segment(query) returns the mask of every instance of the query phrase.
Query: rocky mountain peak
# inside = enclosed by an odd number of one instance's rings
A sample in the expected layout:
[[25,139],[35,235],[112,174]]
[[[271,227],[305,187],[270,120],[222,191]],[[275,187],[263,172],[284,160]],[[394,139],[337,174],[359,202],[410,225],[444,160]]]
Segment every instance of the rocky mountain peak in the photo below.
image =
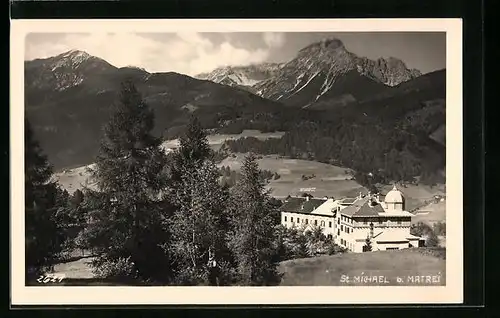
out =
[[[339,90],[336,94],[351,101],[357,99],[348,91],[356,89],[354,72],[363,77],[358,80],[365,83],[370,79],[374,84],[365,84],[374,88],[379,84],[394,86],[419,76],[420,72],[416,70],[409,70],[402,60],[392,57],[373,60],[363,57],[359,57],[347,49],[342,41],[336,38],[327,38],[320,41],[310,44],[299,51],[296,57],[280,68],[274,77],[258,83],[254,87],[258,95],[290,104],[300,105],[305,107],[322,99],[331,97],[330,90],[335,89]],[[349,81],[354,82],[348,85],[344,83],[341,93],[336,84],[344,77],[351,73]]]
[[61,91],[81,84],[86,78],[94,76],[101,73],[116,69],[117,68],[102,59],[91,55],[85,51],[73,49],[52,57],[25,62],[25,69],[30,70],[29,75],[29,85],[37,86],[41,88],[50,87],[54,90]]
[[77,67],[84,62],[94,57],[84,51],[74,49],[69,51],[62,53],[54,57],[53,62],[53,70],[57,68],[65,66],[66,67]]
[[299,55],[301,52],[302,54],[306,53],[322,51],[331,51],[329,52],[340,50],[345,50],[345,47],[343,43],[340,39],[334,38],[325,38],[309,45],[299,51]]

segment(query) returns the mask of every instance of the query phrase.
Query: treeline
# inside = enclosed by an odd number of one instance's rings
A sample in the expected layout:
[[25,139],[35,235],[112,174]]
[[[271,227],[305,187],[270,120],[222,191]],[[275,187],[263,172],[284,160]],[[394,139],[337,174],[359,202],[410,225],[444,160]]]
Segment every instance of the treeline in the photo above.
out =
[[192,117],[176,151],[168,155],[160,148],[161,140],[153,136],[154,115],[132,83],[124,82],[109,123],[105,127],[100,149],[91,173],[96,188],[87,188],[70,195],[51,180],[52,168],[35,140],[28,122],[26,126],[26,272],[27,282],[51,269],[65,251],[77,248],[93,251],[94,259],[91,264],[93,272],[98,278],[118,280],[124,283],[151,283],[167,285],[274,285],[279,283],[278,262],[289,256],[283,240],[285,236],[280,231],[279,200],[272,199],[264,187],[264,180],[274,174],[260,171],[254,155],[250,154],[244,160],[239,177],[231,187],[220,182],[221,170],[217,168],[204,131],[196,118]]
[[315,121],[303,121],[298,123],[280,139],[259,140],[253,137],[247,137],[236,140],[226,140],[225,145],[231,152],[253,152],[261,154],[277,154],[291,158],[311,160],[347,167],[355,170],[360,173],[357,177],[361,184],[368,185],[378,182],[402,181],[409,182],[416,182],[416,177],[420,175],[420,182],[430,184],[445,182],[439,172],[445,166],[445,149],[429,138],[427,133],[440,123],[444,122],[443,114],[433,114],[433,120],[428,124],[434,127],[420,128],[423,124],[419,121],[419,128],[408,125],[406,119],[402,121],[383,119],[377,116],[367,117],[363,115],[359,116],[349,113],[344,116],[340,113],[337,117],[331,118],[315,118]]

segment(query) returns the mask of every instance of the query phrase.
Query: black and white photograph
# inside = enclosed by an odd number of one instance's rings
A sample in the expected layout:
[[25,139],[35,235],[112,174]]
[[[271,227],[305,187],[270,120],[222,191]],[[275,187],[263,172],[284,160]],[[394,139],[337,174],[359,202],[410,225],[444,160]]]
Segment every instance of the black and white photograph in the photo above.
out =
[[366,287],[383,287],[404,301],[437,302],[460,301],[462,284],[461,93],[461,23],[430,18],[427,24],[385,20],[366,22],[325,20],[315,28],[313,21],[273,21],[266,30],[266,22],[221,20],[211,23],[197,21],[117,22],[30,22],[18,29],[16,69],[12,84],[16,86],[16,114],[10,118],[18,140],[16,169],[24,169],[24,183],[18,178],[17,209],[12,211],[13,242],[20,247],[11,256],[23,262],[14,268],[22,286],[13,287],[40,300],[56,291],[70,298],[73,288],[97,301],[119,296],[121,287],[137,287],[137,293],[126,293],[132,298],[151,287],[158,293],[185,295],[178,303],[205,302],[239,303],[245,299],[228,300],[240,291],[266,302],[296,302],[305,296],[307,304],[315,302],[313,287],[322,288],[318,300],[336,302],[384,301],[384,293],[369,291]]

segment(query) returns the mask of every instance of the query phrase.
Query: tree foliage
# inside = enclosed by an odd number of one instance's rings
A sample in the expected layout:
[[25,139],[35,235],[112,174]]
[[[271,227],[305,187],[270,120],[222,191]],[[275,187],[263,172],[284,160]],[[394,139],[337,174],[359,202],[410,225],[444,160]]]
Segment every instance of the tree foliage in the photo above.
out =
[[171,223],[173,238],[172,253],[175,259],[178,270],[178,280],[179,284],[195,285],[207,283],[210,269],[208,265],[209,257],[212,253],[218,263],[229,262],[230,258],[226,244],[225,235],[228,229],[228,221],[224,212],[227,199],[227,190],[218,184],[218,171],[212,162],[204,161],[198,169],[183,171],[181,179],[176,185],[180,185],[176,190],[176,196],[173,202],[177,208]]
[[423,222],[419,222],[411,225],[410,232],[413,235],[421,237],[425,239],[425,246],[430,247],[435,247],[439,245],[439,240],[437,236],[432,227],[427,224]]
[[407,124],[406,113],[425,107],[417,103],[411,103],[406,110],[399,107],[384,107],[378,110],[366,109],[372,116],[364,117],[361,105],[338,110],[334,112],[315,111],[304,114],[304,117],[293,119],[294,123],[282,138],[271,138],[264,141],[254,137],[246,137],[235,140],[226,140],[224,147],[233,152],[245,153],[250,151],[261,154],[276,154],[296,159],[316,160],[320,162],[348,167],[357,171],[356,181],[367,187],[379,182],[386,183],[392,180],[414,182],[416,176],[421,176],[421,182],[430,184],[444,181],[439,171],[445,167],[445,149],[429,137],[430,132],[438,128],[444,121],[444,112],[437,113],[435,118],[428,118],[419,126]]
[[269,285],[276,284],[279,280],[277,269],[277,264],[274,246],[275,236],[272,213],[273,207],[270,202],[270,196],[264,188],[264,184],[254,154],[249,154],[244,160],[241,171],[241,178],[232,190],[229,208],[233,228],[229,236],[230,244],[236,260],[241,285]]
[[166,156],[160,145],[161,141],[150,133],[154,125],[154,114],[143,101],[140,94],[131,81],[122,83],[119,99],[109,122],[105,127],[103,140],[92,173],[92,178],[96,183],[97,191],[87,189],[83,205],[89,215],[89,221],[84,234],[85,240],[99,255],[93,263],[96,272],[118,275],[115,271],[106,271],[105,268],[125,261],[130,263],[132,270],[128,271],[127,275],[135,275],[141,279],[168,280],[170,264],[168,255],[163,247],[169,241],[169,233],[165,222],[169,214],[168,204],[159,199],[166,184],[165,170]]
[[48,161],[34,135],[29,121],[25,119],[25,245],[26,267],[26,278],[31,279],[33,275],[37,275],[49,269],[61,250],[64,238],[61,232],[61,228],[57,221],[57,212],[60,207],[65,205],[64,198],[64,193],[52,179],[52,167]]
[[365,245],[363,247],[363,252],[367,252],[372,251],[372,242],[370,237],[368,235],[367,238],[365,240]]
[[226,205],[228,194],[227,187],[219,184],[220,173],[213,161],[213,153],[209,146],[206,134],[197,118],[192,116],[184,134],[180,137],[180,147],[173,154],[169,192],[170,200],[176,209],[171,221],[171,227],[173,238],[171,249],[176,263],[176,277],[177,283],[185,285],[196,285],[209,283],[210,274],[215,269],[209,266],[209,256],[216,261],[221,284],[227,284],[232,280],[231,265],[232,260],[225,237],[228,230],[229,222],[226,213]]

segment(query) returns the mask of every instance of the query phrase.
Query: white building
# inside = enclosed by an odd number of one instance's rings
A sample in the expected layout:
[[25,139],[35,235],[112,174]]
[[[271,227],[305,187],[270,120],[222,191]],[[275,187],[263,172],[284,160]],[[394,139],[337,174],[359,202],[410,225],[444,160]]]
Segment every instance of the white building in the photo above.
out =
[[384,201],[380,200],[378,195],[361,195],[356,198],[345,198],[341,200],[335,200],[331,198],[320,199],[316,198],[303,198],[293,197],[286,200],[281,209],[281,221],[284,226],[291,227],[302,227],[306,230],[319,225],[323,230],[324,234],[334,239],[335,243],[353,252],[363,252],[368,237],[371,243],[372,250],[380,250],[399,249],[422,246],[423,239],[410,234],[410,229],[412,213],[405,211],[405,200],[403,194],[395,187],[387,193]]

